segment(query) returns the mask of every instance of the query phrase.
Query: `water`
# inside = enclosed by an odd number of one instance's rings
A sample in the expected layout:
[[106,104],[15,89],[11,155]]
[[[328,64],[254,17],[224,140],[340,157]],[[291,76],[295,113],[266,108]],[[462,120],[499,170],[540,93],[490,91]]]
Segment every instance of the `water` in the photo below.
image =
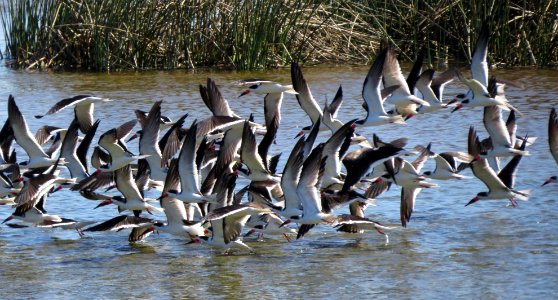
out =
[[[90,234],[82,238],[72,231],[33,228],[16,229],[0,226],[0,281],[3,287],[2,298],[90,298],[177,298],[181,297],[204,298],[257,298],[347,298],[357,296],[385,298],[533,298],[553,295],[558,281],[558,214],[555,208],[558,185],[540,186],[547,177],[558,174],[558,169],[548,150],[547,133],[548,114],[558,95],[558,72],[535,70],[493,71],[504,78],[524,80],[529,85],[526,90],[508,89],[508,98],[525,116],[519,119],[519,133],[538,136],[539,140],[529,149],[532,154],[521,162],[517,182],[517,189],[533,189],[531,199],[515,208],[507,207],[505,201],[483,201],[463,207],[476,193],[487,189],[476,179],[440,182],[441,188],[421,191],[408,228],[391,231],[389,245],[384,245],[384,238],[376,233],[361,235],[338,234],[333,229],[322,226],[310,232],[304,239],[289,243],[280,238],[248,243],[257,254],[226,256],[200,245],[187,245],[185,240],[163,234],[150,236],[146,242],[133,245],[127,244],[127,232]],[[290,81],[289,70],[275,70],[261,73],[181,71],[99,74],[16,71],[0,66],[0,100],[14,95],[33,132],[46,122],[67,128],[72,118],[71,108],[37,121],[31,116],[44,113],[54,103],[64,97],[87,93],[112,98],[115,102],[96,106],[95,115],[102,120],[99,134],[134,117],[133,109],[148,110],[154,100],[164,99],[163,113],[174,119],[186,112],[190,113],[189,121],[210,116],[199,97],[198,84],[204,84],[207,77],[215,78],[236,114],[244,116],[254,113],[257,121],[263,122],[263,99],[254,95],[237,98],[242,90],[234,84],[237,79],[260,77],[285,83]],[[360,130],[368,138],[374,131],[386,140],[402,137],[410,137],[409,146],[431,142],[435,152],[466,150],[467,129],[472,124],[485,136],[481,109],[468,109],[452,114],[446,112],[415,117],[405,126],[385,126]],[[344,121],[365,116],[360,93],[367,67],[332,66],[302,69],[318,101],[331,100],[340,84],[344,90],[344,102],[339,116]],[[116,215],[114,206],[93,210],[97,203],[83,199],[75,193],[64,190],[49,197],[47,209],[52,213],[80,220],[104,220]],[[283,120],[272,153],[289,152],[296,133],[309,122],[292,96],[286,96],[283,106]],[[399,221],[399,187],[394,187],[366,211],[367,216],[389,225],[397,225]],[[446,96],[465,90],[459,83],[446,87]],[[0,103],[0,122],[6,119],[6,101]],[[12,213],[10,207],[0,207],[0,220]],[[433,161],[429,161],[423,170],[433,170]],[[137,150],[135,141],[130,147]],[[328,138],[323,132],[320,139]]]

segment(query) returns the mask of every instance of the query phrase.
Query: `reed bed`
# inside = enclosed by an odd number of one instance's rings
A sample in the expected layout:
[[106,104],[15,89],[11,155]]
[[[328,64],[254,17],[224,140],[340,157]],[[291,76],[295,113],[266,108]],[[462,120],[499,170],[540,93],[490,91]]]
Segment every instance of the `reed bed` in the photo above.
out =
[[272,68],[286,65],[292,60],[309,63],[339,62],[348,63],[365,63],[373,56],[381,39],[388,39],[401,49],[403,59],[411,59],[419,48],[426,44],[430,63],[446,63],[451,60],[466,61],[471,55],[471,48],[483,20],[488,19],[493,32],[489,47],[490,63],[502,66],[529,65],[543,67],[555,66],[558,61],[558,0],[540,1],[495,1],[428,0],[308,1],[238,0],[206,1],[202,0],[183,1],[173,0],[5,0],[0,6],[0,18],[6,39],[5,55],[7,63],[16,68],[80,69],[102,71],[125,69],[161,69],[213,67],[242,70]]

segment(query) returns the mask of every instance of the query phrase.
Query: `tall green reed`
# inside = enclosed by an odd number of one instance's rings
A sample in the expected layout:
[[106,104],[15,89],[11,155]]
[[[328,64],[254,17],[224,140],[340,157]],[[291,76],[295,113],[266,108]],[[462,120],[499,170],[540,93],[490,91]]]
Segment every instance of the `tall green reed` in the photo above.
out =
[[493,0],[486,1],[436,0],[295,1],[249,0],[191,1],[127,0],[6,0],[0,12],[0,19],[7,41],[7,61],[15,67],[102,70],[131,69],[160,69],[214,67],[233,69],[263,69],[286,65],[292,60],[310,63],[336,62],[365,63],[372,57],[381,39],[388,39],[400,49],[402,58],[410,60],[423,45],[427,46],[430,64],[451,60],[465,61],[470,58],[473,45],[483,20],[489,20],[493,32],[489,46],[489,58],[492,63],[503,66],[525,65],[552,66],[558,62],[558,0],[541,1]]

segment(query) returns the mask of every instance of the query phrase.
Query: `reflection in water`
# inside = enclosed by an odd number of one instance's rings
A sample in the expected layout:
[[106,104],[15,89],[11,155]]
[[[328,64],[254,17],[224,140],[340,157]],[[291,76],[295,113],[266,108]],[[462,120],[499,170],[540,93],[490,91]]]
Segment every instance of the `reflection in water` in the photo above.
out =
[[[517,180],[518,188],[533,188],[532,199],[516,208],[507,208],[505,201],[485,201],[465,208],[464,203],[485,187],[476,179],[441,183],[438,189],[423,190],[418,199],[409,228],[394,230],[390,235],[390,244],[385,247],[383,236],[371,233],[358,237],[346,234],[338,234],[329,228],[319,227],[301,240],[290,243],[267,238],[265,242],[248,241],[256,251],[255,255],[240,254],[225,256],[202,245],[185,245],[186,241],[163,234],[150,236],[146,242],[128,246],[126,232],[91,234],[81,239],[75,232],[32,228],[16,230],[0,227],[0,281],[4,287],[2,298],[25,297],[74,298],[78,295],[94,295],[99,298],[207,298],[212,297],[249,298],[347,298],[357,296],[388,298],[496,298],[549,296],[556,288],[558,262],[555,258],[558,252],[558,212],[553,208],[557,186],[538,187],[547,176],[558,173],[558,167],[548,153],[546,126],[549,108],[556,105],[558,72],[539,70],[517,70],[513,72],[496,71],[497,75],[510,79],[521,79],[530,84],[525,91],[508,88],[508,98],[525,116],[519,119],[519,132],[538,136],[540,140],[530,149],[531,155],[521,162]],[[68,127],[72,113],[71,108],[37,121],[30,116],[44,113],[53,103],[67,96],[89,93],[114,99],[113,104],[96,106],[95,114],[101,121],[99,133],[134,118],[133,109],[147,110],[154,100],[164,99],[163,113],[174,119],[186,112],[191,113],[187,123],[210,115],[199,97],[198,87],[209,76],[217,81],[234,111],[244,116],[254,113],[257,121],[263,121],[263,99],[253,95],[237,98],[242,90],[234,84],[242,78],[265,78],[286,83],[290,81],[289,69],[281,69],[268,72],[135,72],[108,74],[31,72],[9,70],[0,66],[0,100],[13,93],[33,132],[46,122]],[[473,125],[485,136],[480,109],[469,109],[453,114],[446,112],[412,118],[407,126],[385,126],[361,130],[365,137],[377,132],[385,140],[408,136],[410,146],[432,142],[435,152],[464,150],[468,126]],[[360,95],[366,67],[328,66],[303,70],[319,104],[332,98],[339,85],[344,88],[344,102],[339,115],[342,121],[365,116]],[[114,216],[114,208],[92,209],[96,204],[64,189],[49,198],[49,212],[82,220],[101,220]],[[293,135],[310,122],[292,96],[286,96],[283,105],[283,120],[272,153],[291,151]],[[367,210],[368,216],[391,226],[399,224],[399,188],[393,188]],[[453,83],[446,88],[447,95],[454,95],[465,88]],[[0,207],[0,220],[10,213],[10,207]],[[6,108],[4,103],[0,108],[0,122],[6,119]],[[434,162],[428,162],[424,170],[433,170]],[[131,142],[130,149],[137,149],[137,142]],[[328,135],[322,132],[319,139],[325,139]],[[156,192],[150,192],[149,197],[157,197]]]

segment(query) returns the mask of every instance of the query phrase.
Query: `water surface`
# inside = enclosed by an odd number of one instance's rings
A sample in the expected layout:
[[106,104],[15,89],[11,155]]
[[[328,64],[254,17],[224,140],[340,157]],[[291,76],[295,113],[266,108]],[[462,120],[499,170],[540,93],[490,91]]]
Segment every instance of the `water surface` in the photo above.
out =
[[[517,189],[533,189],[531,199],[515,208],[507,207],[506,201],[486,201],[463,207],[476,193],[487,189],[476,179],[440,182],[440,188],[421,191],[411,221],[407,229],[398,228],[390,234],[390,245],[384,245],[384,238],[376,233],[361,235],[338,234],[332,228],[318,227],[301,240],[289,244],[280,238],[248,243],[257,254],[226,256],[200,245],[187,245],[185,240],[163,234],[150,236],[146,242],[133,245],[127,244],[127,232],[90,234],[81,239],[75,232],[34,228],[20,229],[0,227],[0,281],[3,287],[3,298],[73,298],[77,297],[122,298],[234,297],[253,298],[348,298],[356,296],[387,298],[533,298],[554,295],[558,279],[558,214],[555,210],[558,185],[539,186],[549,175],[558,175],[558,169],[548,150],[547,133],[548,113],[558,97],[558,72],[535,70],[493,71],[507,79],[520,79],[528,83],[527,90],[507,89],[508,99],[525,115],[519,119],[519,133],[540,137],[530,149],[531,155],[521,162],[517,182]],[[99,134],[132,118],[134,109],[148,110],[154,100],[163,100],[163,113],[174,119],[187,112],[191,114],[188,122],[210,116],[199,96],[198,87],[209,77],[215,78],[235,113],[244,116],[254,113],[257,121],[263,122],[263,98],[253,95],[237,98],[242,90],[234,84],[238,79],[260,77],[285,83],[290,83],[290,70],[274,70],[260,73],[164,71],[102,74],[80,73],[58,73],[10,70],[0,66],[0,100],[13,94],[33,131],[47,123],[67,128],[72,118],[71,108],[36,121],[32,116],[45,113],[51,105],[62,98],[79,94],[93,94],[114,99],[113,103],[96,106],[95,117],[101,119]],[[386,126],[362,129],[361,133],[370,138],[373,131],[386,140],[409,136],[409,146],[431,142],[435,152],[466,150],[467,129],[472,124],[485,136],[481,109],[467,109],[450,115],[449,111],[412,118],[406,126]],[[339,84],[344,88],[344,102],[338,117],[344,121],[365,116],[360,95],[367,67],[328,66],[303,69],[319,104],[332,99]],[[83,199],[78,194],[64,190],[49,197],[48,212],[80,220],[104,220],[116,215],[114,207],[92,210],[98,203]],[[283,120],[272,153],[285,152],[281,167],[293,144],[293,136],[310,121],[302,112],[293,96],[287,95],[283,104]],[[366,211],[368,217],[396,227],[399,222],[399,188],[395,186]],[[460,84],[452,84],[446,88],[447,98],[465,89]],[[6,119],[6,100],[0,103],[0,122]],[[12,213],[10,207],[0,207],[0,220]],[[429,161],[424,170],[434,169],[433,161]],[[136,142],[129,146],[137,153]],[[148,196],[157,197],[157,192],[150,192]],[[22,150],[18,150],[18,157],[24,157]],[[319,139],[328,138],[323,132]]]

